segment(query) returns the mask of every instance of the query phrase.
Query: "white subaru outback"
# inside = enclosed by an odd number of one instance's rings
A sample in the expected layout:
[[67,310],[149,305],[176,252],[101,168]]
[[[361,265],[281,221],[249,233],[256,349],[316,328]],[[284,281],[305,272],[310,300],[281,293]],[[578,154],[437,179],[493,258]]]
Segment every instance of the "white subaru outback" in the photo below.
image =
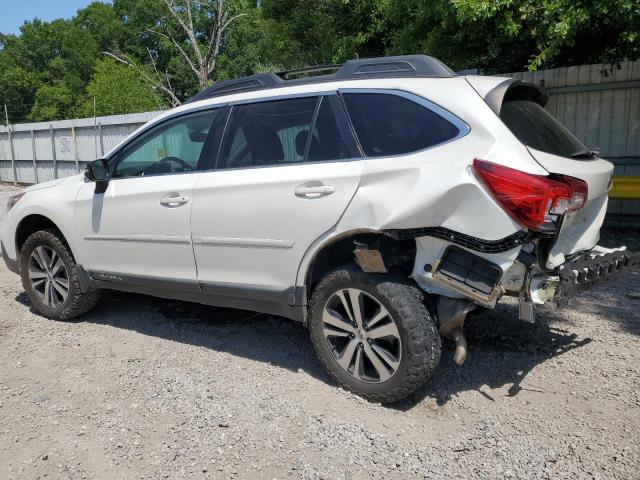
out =
[[639,262],[622,247],[614,250],[597,247],[612,177],[612,164],[599,158],[543,109],[547,98],[541,87],[508,78],[457,75],[435,58],[420,55],[349,61],[325,75],[305,76],[322,68],[263,74],[221,82],[145,125],[101,159],[89,164],[85,174],[36,185],[12,197],[1,234],[3,259],[19,275],[34,307],[48,318],[64,320],[84,314],[96,304],[101,289],[114,289],[280,315],[307,323],[317,356],[338,384],[373,401],[390,402],[403,398],[423,384],[441,359],[441,334],[456,342],[454,360],[461,364],[467,355],[463,326],[467,314],[478,307],[492,309],[503,296],[518,297],[520,318],[533,322],[535,305],[550,302],[564,303],[579,290],[610,279]]

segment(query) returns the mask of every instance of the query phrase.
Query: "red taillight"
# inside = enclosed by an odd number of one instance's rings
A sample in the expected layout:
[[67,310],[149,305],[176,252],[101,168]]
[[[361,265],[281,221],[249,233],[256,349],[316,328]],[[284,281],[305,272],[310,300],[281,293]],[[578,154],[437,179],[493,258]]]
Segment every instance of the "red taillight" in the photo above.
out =
[[538,231],[553,231],[556,227],[554,223],[558,216],[581,209],[587,200],[588,190],[587,185],[584,181],[571,177],[564,176],[558,179],[552,179],[545,176],[533,175],[480,159],[475,159],[473,165],[475,171],[486,184],[502,207],[519,223],[531,230]]

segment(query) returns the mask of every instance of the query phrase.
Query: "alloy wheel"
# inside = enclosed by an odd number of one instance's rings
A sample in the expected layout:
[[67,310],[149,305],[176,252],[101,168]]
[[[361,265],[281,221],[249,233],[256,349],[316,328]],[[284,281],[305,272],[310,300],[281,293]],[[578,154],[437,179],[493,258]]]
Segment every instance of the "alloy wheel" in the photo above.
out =
[[402,346],[399,331],[395,321],[387,309],[371,295],[359,289],[349,288],[337,291],[328,299],[323,310],[323,333],[334,358],[341,368],[358,380],[370,383],[381,383],[390,379],[398,369],[401,360]]
[[53,248],[46,246],[38,246],[32,252],[29,258],[28,267],[28,274],[31,287],[38,297],[47,307],[56,308],[63,304],[67,300],[69,293],[69,278],[67,269],[61,257]]

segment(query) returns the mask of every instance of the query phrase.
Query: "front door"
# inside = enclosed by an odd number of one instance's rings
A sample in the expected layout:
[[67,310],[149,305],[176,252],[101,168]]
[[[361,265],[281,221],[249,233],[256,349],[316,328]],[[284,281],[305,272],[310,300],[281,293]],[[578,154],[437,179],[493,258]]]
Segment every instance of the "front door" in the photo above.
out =
[[135,139],[111,159],[112,173],[108,187],[104,193],[94,193],[94,183],[86,183],[77,196],[76,229],[85,267],[95,279],[105,281],[191,290],[197,291],[196,270],[191,240],[190,219],[193,202],[193,188],[206,165],[204,144],[213,134],[216,116],[223,115],[215,109],[189,114],[167,120]]
[[245,308],[251,308],[251,300],[293,304],[297,271],[304,253],[314,241],[337,223],[357,189],[363,165],[362,160],[355,158],[340,132],[328,97],[302,97],[237,105],[232,108],[221,148],[216,171],[203,173],[195,186],[192,216],[192,232],[200,285],[204,293],[223,296],[248,298]]

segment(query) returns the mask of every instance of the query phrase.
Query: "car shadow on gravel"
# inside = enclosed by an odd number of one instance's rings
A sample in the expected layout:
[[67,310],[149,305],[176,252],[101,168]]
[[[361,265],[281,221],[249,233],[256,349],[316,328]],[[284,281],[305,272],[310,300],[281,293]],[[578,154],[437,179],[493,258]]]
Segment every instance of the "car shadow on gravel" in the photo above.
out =
[[[193,303],[123,292],[105,291],[95,309],[77,320],[81,323],[91,323],[134,331],[141,334],[223,352],[295,371],[302,370],[316,378],[329,383],[330,379],[324,372],[316,359],[304,324],[279,317],[236,309],[220,308]],[[31,312],[37,315],[25,293],[16,296],[17,301],[29,307]]]
[[518,320],[517,305],[501,304],[493,311],[487,311],[469,318],[464,326],[469,346],[469,354],[464,366],[457,366],[453,361],[453,344],[445,340],[445,347],[440,365],[433,378],[422,388],[406,399],[389,406],[402,411],[409,410],[426,398],[432,398],[440,406],[444,405],[456,394],[463,391],[477,391],[489,401],[497,400],[485,390],[508,386],[506,396],[515,396],[524,390],[546,392],[544,385],[534,385],[527,381],[527,375],[536,367],[550,359],[592,343],[592,338],[580,338],[571,332],[549,326],[543,312],[536,324],[529,324]]
[[[95,310],[82,317],[79,321],[135,331],[141,334],[214,350],[280,367],[296,372],[301,370],[321,381],[333,384],[315,357],[307,331],[302,324],[287,319],[240,310],[211,307],[192,303],[161,299],[143,295],[114,292],[106,292]],[[546,323],[528,324],[517,320],[517,305],[499,305],[495,311],[488,311],[472,317],[467,322],[465,330],[469,344],[469,357],[461,368],[452,361],[453,346],[445,342],[441,363],[433,378],[422,388],[404,400],[387,406],[402,411],[409,410],[427,398],[431,398],[439,405],[444,405],[456,394],[463,391],[478,391],[490,401],[494,399],[481,388],[486,385],[492,389],[509,385],[508,395],[513,396],[526,389],[544,391],[544,386],[533,386],[526,382],[526,376],[534,368],[549,359],[591,343],[591,338],[578,339],[576,335],[550,326]],[[29,307],[29,300],[23,293],[15,299]]]

